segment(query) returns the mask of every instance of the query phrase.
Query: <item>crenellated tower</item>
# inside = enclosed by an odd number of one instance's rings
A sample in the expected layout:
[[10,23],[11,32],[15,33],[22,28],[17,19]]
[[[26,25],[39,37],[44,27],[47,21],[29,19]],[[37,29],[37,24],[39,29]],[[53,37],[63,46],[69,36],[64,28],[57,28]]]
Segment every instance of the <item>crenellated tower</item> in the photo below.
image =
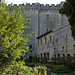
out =
[[[31,19],[27,22],[27,26],[28,24],[30,28],[24,31],[25,34],[34,32],[34,33],[31,38],[30,36],[29,39],[30,40],[28,44],[29,46],[29,55],[32,55],[33,57],[37,55],[37,46],[38,46],[36,37],[37,37],[51,30],[59,29],[64,26],[68,24],[68,21],[66,16],[64,15],[59,14],[59,9],[63,7],[64,2],[60,2],[62,3],[56,5],[52,4],[51,5],[47,4],[46,5],[38,3],[34,3],[30,4],[31,3],[26,3],[26,7],[25,7],[23,12],[22,15],[24,16],[29,13],[30,14],[28,18]],[[24,6],[24,4],[18,4],[20,5],[14,4],[13,6],[14,8],[18,8],[18,6]],[[13,10],[10,6],[10,4],[8,5],[11,11]]]

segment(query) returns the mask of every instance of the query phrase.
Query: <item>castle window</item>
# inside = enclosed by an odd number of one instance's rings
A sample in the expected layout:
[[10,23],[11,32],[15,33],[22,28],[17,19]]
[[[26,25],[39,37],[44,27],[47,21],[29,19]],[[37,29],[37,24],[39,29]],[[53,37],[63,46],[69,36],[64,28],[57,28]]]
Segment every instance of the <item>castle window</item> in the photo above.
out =
[[75,43],[73,46],[73,50],[75,50]]
[[42,45],[42,38],[41,40],[41,47]]
[[46,57],[46,53],[44,53],[44,59]]
[[71,56],[69,55],[71,54],[67,54],[67,57]]
[[38,41],[38,47],[39,45],[39,39]]
[[27,21],[30,22],[30,19]]
[[45,36],[45,38],[45,46],[47,41],[46,38]]
[[56,38],[56,42],[58,45],[58,38]]
[[53,56],[56,57],[56,55]]
[[60,54],[58,54],[58,59],[60,56]]
[[48,30],[48,28],[46,28],[46,33]]
[[29,48],[32,49],[32,45],[29,45]]
[[47,14],[47,19],[49,16],[49,14]]
[[65,39],[66,41],[67,44],[67,34]]
[[64,51],[64,46],[62,46],[62,51]]
[[50,24],[52,24],[52,21],[50,19]]
[[52,38],[50,34],[50,45],[52,42]]
[[65,57],[65,54],[63,54],[63,57]]
[[49,53],[47,53],[47,58],[49,61]]
[[42,57],[42,52],[41,54],[41,59]]

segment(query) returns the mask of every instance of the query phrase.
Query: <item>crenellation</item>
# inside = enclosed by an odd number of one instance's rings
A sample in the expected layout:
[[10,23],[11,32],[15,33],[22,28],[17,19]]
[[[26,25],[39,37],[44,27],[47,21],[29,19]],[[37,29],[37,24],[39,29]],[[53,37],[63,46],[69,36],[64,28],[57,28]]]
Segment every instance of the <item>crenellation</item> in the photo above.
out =
[[52,9],[54,6],[55,8],[55,4],[51,4]]
[[46,4],[46,7],[49,7],[49,4]]
[[36,6],[36,3],[32,3],[32,6]]
[[26,6],[30,6],[30,3],[26,3]]
[[[35,2],[37,3],[31,3],[33,4],[27,3],[26,3],[26,7],[30,8],[31,10],[32,7],[37,8],[35,7],[42,9],[58,9],[62,7],[63,6],[63,2],[59,3],[61,4],[54,5],[56,4],[50,4],[52,5],[46,4],[47,5],[42,4]],[[20,5],[14,4],[13,3],[13,7],[17,7],[20,6],[20,7],[25,5],[24,3],[22,4],[18,4]],[[9,8],[11,4],[8,4],[8,6]]]
[[60,4],[57,4],[56,7],[60,7]]
[[40,7],[44,7],[44,4],[40,4]]

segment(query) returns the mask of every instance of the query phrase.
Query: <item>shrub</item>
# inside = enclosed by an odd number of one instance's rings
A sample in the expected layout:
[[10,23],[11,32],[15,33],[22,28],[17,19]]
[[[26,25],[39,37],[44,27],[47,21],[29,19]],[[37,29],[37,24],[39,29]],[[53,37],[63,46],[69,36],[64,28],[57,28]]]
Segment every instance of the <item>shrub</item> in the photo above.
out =
[[48,68],[41,66],[37,66],[39,67],[30,68],[32,67],[25,67],[25,71],[24,74],[27,75],[47,75],[47,71],[45,70]]
[[51,57],[52,63],[56,63],[57,58],[56,57],[52,57],[52,59]]
[[52,71],[56,73],[62,73],[71,72],[71,71],[67,66],[61,65],[50,65],[51,72]]
[[66,59],[66,63],[72,63],[74,59],[72,56],[67,56]]

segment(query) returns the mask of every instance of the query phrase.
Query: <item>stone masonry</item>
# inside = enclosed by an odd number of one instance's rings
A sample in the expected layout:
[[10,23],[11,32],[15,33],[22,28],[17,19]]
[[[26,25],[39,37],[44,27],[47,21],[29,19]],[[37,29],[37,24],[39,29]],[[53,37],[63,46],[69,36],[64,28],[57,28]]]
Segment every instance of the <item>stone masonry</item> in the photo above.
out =
[[[50,4],[43,5],[45,4],[35,3],[31,3],[33,4],[27,3],[22,15],[24,16],[29,13],[30,14],[28,18],[31,19],[27,22],[27,26],[28,24],[30,28],[26,30],[25,31],[24,33],[26,34],[34,32],[34,33],[31,38],[30,36],[29,39],[31,41],[28,42],[29,50],[29,51],[26,56],[29,57],[29,55],[30,55],[34,56],[32,57],[37,56],[38,49],[37,51],[38,47],[38,43],[36,38],[45,33],[48,31],[55,30],[55,29],[59,29],[67,25],[69,25],[68,21],[66,16],[64,15],[59,14],[59,9],[63,7],[64,2],[60,2],[62,3],[56,5],[56,7],[54,4],[48,5]],[[14,4],[13,7],[15,8],[19,7],[18,6],[17,4]],[[21,6],[25,5],[23,4],[19,4],[19,6]],[[66,35],[64,33],[61,35]],[[10,3],[8,6],[10,7]],[[58,37],[58,34],[57,35]]]

